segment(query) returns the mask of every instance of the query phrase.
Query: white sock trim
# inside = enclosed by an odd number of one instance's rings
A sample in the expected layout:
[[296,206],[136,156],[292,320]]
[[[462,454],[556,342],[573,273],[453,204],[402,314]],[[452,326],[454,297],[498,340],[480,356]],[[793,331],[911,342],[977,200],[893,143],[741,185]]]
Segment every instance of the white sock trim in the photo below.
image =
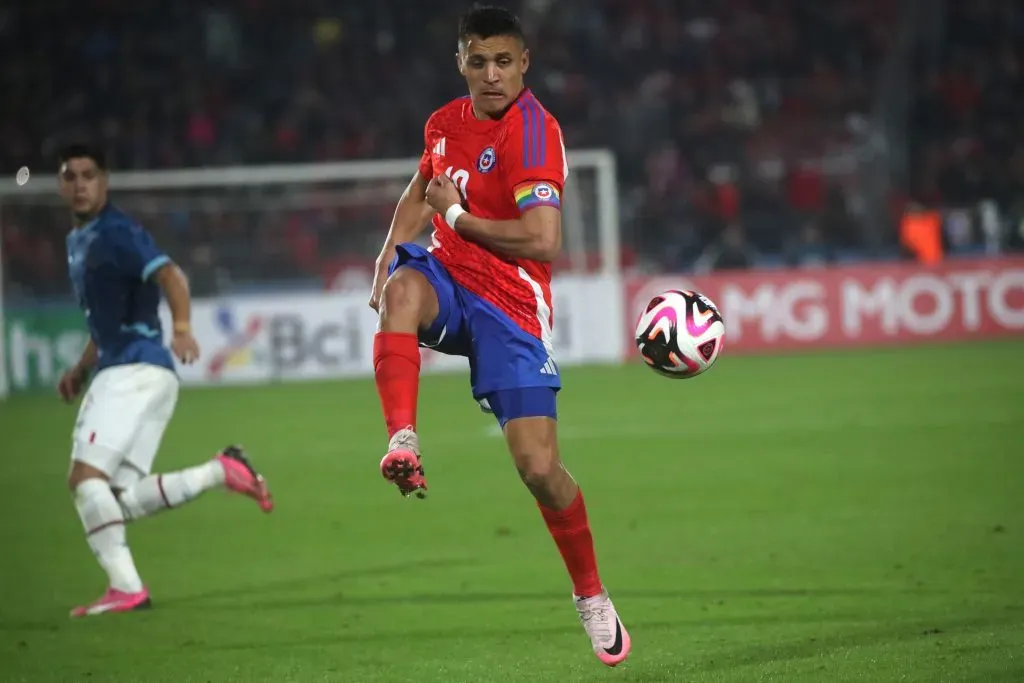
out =
[[193,500],[206,491],[223,485],[225,476],[224,469],[220,462],[215,459],[203,464],[176,472],[148,476],[136,482],[120,493],[119,500],[125,517],[134,520],[171,508],[175,508]]

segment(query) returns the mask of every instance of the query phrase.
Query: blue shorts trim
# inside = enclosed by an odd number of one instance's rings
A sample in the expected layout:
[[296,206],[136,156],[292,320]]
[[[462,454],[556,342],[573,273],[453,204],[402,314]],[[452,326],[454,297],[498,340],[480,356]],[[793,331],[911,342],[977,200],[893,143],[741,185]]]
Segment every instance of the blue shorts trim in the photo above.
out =
[[557,420],[556,389],[548,387],[529,387],[525,388],[495,391],[480,400],[481,407],[487,412],[492,412],[503,430],[510,420],[529,417],[546,417]]
[[389,266],[389,275],[400,267],[412,268],[424,275],[436,293],[439,305],[438,317],[419,336],[420,344],[444,354],[468,357],[473,395],[478,401],[496,392],[516,389],[547,388],[552,395],[561,388],[558,366],[541,340],[525,331],[498,308],[455,282],[445,267],[427,250],[419,245],[409,243],[397,245],[395,258]]

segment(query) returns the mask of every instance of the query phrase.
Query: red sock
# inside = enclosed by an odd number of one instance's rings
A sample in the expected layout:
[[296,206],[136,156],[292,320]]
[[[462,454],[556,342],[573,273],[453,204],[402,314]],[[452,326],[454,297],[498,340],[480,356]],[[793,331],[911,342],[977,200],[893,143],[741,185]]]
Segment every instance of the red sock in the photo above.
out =
[[375,335],[373,349],[375,380],[387,427],[389,438],[400,430],[411,425],[415,430],[418,393],[418,386],[421,361],[417,335],[407,333],[379,332]]
[[560,552],[573,583],[575,595],[579,597],[591,597],[602,592],[602,585],[598,573],[593,541],[581,490],[568,507],[560,511],[552,510],[538,504],[550,532]]

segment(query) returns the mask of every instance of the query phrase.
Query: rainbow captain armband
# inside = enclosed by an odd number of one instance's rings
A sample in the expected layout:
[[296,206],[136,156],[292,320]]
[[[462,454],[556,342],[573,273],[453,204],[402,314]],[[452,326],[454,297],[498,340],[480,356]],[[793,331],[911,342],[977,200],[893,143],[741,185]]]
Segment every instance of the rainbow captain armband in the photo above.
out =
[[555,208],[560,208],[560,195],[558,189],[550,183],[541,181],[531,181],[517,186],[514,191],[515,200],[520,213],[538,206],[551,206]]

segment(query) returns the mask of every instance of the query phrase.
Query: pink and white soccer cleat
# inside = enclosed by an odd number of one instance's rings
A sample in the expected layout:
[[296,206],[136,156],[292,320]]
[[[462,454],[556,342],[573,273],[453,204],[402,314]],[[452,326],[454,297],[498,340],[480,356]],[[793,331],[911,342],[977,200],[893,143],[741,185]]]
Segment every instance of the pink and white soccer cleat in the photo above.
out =
[[385,479],[395,484],[404,497],[414,494],[421,499],[426,497],[427,486],[424,470],[421,464],[418,437],[410,426],[395,433],[389,443],[389,451],[380,464],[381,472]]
[[151,602],[148,590],[144,587],[139,593],[127,593],[110,587],[99,599],[88,605],[76,607],[71,611],[70,616],[74,618],[97,615],[106,613],[125,612],[151,608]]
[[607,592],[603,591],[596,596],[585,598],[573,596],[580,620],[590,640],[595,654],[600,661],[611,668],[618,665],[628,657],[631,649],[631,638],[621,622]]
[[230,490],[256,500],[262,510],[268,513],[273,509],[273,502],[267,485],[263,477],[256,472],[245,456],[242,447],[233,445],[226,448],[215,457],[224,468],[225,476],[225,486]]

